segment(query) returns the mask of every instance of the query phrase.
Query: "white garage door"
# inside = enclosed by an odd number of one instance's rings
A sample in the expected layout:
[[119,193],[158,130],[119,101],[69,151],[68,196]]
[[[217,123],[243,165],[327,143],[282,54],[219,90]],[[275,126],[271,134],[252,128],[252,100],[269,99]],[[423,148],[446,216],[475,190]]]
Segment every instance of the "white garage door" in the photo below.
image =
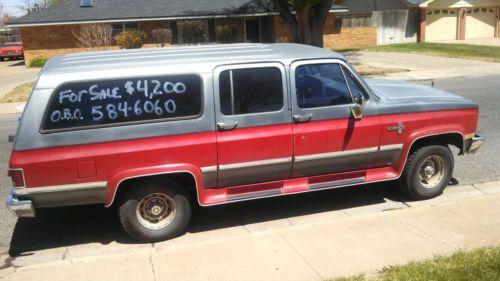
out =
[[496,17],[494,8],[472,8],[467,10],[466,24],[465,31],[465,39],[477,38],[481,38],[494,37],[495,33],[495,27]]
[[427,10],[426,21],[426,41],[454,40],[457,38],[457,11],[452,9],[439,9],[435,10]]

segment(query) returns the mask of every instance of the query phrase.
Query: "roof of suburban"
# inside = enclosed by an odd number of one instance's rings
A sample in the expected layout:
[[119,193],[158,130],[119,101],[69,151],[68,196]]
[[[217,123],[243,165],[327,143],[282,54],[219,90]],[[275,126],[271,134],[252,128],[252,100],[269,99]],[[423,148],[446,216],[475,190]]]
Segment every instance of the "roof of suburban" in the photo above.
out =
[[[144,20],[195,17],[207,17],[221,15],[226,16],[230,15],[235,16],[241,15],[258,14],[275,13],[270,0],[94,0],[92,7],[80,7],[80,0],[63,0],[58,3],[48,8],[13,20],[9,25],[30,25],[57,24],[81,22],[123,21],[126,20]],[[331,10],[346,10],[346,6],[332,5]]]
[[266,44],[227,44],[194,46],[174,47],[151,49],[117,50],[109,51],[77,53],[54,57],[49,60],[43,69],[43,74],[58,74],[99,72],[115,72],[119,70],[148,68],[157,67],[181,69],[183,67],[200,73],[211,71],[216,67],[223,64],[266,62],[275,61],[287,64],[300,59],[333,58],[345,59],[341,54],[321,48],[305,45],[288,43]]

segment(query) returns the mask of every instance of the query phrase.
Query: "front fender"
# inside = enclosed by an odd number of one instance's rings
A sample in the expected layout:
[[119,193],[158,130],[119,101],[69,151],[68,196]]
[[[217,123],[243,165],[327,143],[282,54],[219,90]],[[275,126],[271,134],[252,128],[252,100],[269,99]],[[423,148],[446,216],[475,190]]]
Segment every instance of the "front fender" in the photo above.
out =
[[190,173],[194,178],[196,184],[197,194],[198,197],[198,189],[203,188],[203,184],[202,177],[200,169],[196,166],[191,164],[166,164],[168,165],[163,165],[142,167],[124,170],[118,172],[114,174],[108,182],[107,189],[107,193],[106,197],[105,206],[108,207],[112,205],[115,199],[117,191],[121,183],[129,179],[158,175],[178,173]]

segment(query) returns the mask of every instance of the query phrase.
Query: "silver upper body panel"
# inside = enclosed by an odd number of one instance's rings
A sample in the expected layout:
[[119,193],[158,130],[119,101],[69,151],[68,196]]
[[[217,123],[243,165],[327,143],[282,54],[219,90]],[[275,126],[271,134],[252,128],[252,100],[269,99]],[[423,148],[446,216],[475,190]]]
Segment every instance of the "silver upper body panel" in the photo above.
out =
[[42,74],[35,89],[52,89],[65,82],[79,80],[102,79],[143,75],[156,75],[176,73],[210,73],[218,66],[222,65],[267,62],[279,62],[286,66],[294,61],[304,59],[333,58],[346,60],[342,55],[328,50],[304,45],[284,43],[280,44],[236,44],[210,45],[183,47],[176,47],[153,49],[120,50],[79,53],[58,56],[51,58],[42,70]]
[[390,114],[416,112],[428,111],[479,108],[478,104],[464,98],[442,90],[427,86],[402,81],[370,79],[364,79],[378,99],[378,114]]

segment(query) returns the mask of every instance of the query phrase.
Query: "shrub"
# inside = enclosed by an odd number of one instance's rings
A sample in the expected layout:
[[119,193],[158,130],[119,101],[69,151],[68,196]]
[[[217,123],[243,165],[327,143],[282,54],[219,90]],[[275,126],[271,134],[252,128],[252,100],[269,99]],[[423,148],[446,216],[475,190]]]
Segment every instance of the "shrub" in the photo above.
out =
[[29,68],[38,67],[40,68],[43,67],[48,60],[48,58],[44,57],[37,57],[32,59],[31,59],[28,64],[28,66]]
[[161,46],[162,47],[167,44],[171,44],[172,34],[171,30],[166,28],[157,28],[159,29],[155,29],[152,31],[152,35],[154,43]]
[[116,41],[117,45],[121,47],[126,49],[141,48],[144,43],[145,37],[146,39],[146,35],[144,32],[140,31],[124,31],[115,36],[114,39]]
[[205,33],[204,24],[202,21],[198,20],[190,20],[188,21],[182,21],[178,22],[178,27],[181,31],[182,29],[183,39],[183,43],[186,44],[196,44],[200,43],[205,42]]
[[221,25],[217,26],[215,30],[217,38],[217,40],[223,43],[230,43],[235,41],[237,36],[238,30],[238,26],[235,24],[224,24],[226,25]]

